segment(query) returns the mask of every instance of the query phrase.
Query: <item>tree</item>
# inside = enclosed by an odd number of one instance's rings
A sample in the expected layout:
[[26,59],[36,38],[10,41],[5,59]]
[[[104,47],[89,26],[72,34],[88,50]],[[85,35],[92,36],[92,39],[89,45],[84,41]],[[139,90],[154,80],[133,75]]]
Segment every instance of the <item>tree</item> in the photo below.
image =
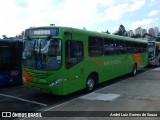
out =
[[87,30],[86,27],[81,28],[84,30]]
[[7,39],[8,38],[7,35],[2,35],[3,39]]
[[16,39],[23,39],[24,33],[24,31],[22,31],[21,34],[16,35],[15,38]]
[[108,30],[106,32],[102,32],[102,33],[111,34]]
[[141,37],[145,37],[147,36],[154,37],[150,34],[146,33]]
[[124,26],[121,24],[118,29],[118,31],[114,33],[115,35],[126,36],[127,36],[127,33]]
[[140,38],[142,36],[139,34],[135,34],[137,35],[133,35],[132,38]]

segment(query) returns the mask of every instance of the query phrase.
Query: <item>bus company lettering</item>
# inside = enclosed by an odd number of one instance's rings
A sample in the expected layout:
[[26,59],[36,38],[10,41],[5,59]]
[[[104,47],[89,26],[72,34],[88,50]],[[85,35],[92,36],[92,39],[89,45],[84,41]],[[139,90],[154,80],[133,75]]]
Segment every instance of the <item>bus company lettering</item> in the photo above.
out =
[[34,33],[34,35],[47,35],[45,34],[50,35],[50,30],[35,30]]
[[104,66],[109,65],[120,64],[121,62],[122,61],[118,59],[116,60],[108,60],[104,61]]

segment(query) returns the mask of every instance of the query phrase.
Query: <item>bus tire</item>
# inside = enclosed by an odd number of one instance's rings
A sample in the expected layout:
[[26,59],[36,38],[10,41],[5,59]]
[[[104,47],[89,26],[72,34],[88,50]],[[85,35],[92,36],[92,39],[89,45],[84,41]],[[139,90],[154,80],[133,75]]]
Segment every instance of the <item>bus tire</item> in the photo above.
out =
[[86,91],[89,92],[93,91],[95,87],[95,85],[96,83],[93,75],[90,75],[87,80],[86,85]]
[[132,76],[135,76],[137,73],[137,65],[135,63],[132,68],[132,74],[131,72]]

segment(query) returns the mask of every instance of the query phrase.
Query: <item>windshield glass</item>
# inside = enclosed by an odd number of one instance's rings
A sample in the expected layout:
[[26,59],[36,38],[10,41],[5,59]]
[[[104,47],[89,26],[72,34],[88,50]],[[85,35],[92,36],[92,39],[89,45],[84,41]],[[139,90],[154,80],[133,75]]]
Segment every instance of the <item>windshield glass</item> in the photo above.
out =
[[150,58],[154,57],[155,51],[155,43],[154,42],[150,42],[148,46],[148,58]]
[[25,40],[25,45],[23,53],[22,62],[23,66],[30,68],[36,69],[49,70],[54,70],[58,69],[61,65],[61,40],[59,39],[49,39],[51,40],[43,39],[27,39],[29,40]]

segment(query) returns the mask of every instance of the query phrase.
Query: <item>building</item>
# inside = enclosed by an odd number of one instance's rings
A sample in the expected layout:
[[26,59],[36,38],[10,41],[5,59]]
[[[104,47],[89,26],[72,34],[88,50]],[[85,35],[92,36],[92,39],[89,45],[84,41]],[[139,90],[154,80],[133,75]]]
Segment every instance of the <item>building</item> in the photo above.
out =
[[159,32],[159,28],[157,27],[154,28],[155,37],[157,37]]
[[138,27],[138,28],[134,30],[134,34],[137,35],[144,36],[145,33],[147,33],[147,30],[145,29],[140,28],[142,27]]
[[141,32],[141,36],[145,36],[143,35],[148,32],[147,31],[146,29],[142,29]]
[[153,36],[155,36],[155,33],[153,28],[149,28],[148,33],[149,34]]
[[127,31],[127,33],[128,37],[132,37],[134,33],[133,34],[133,30],[129,30],[131,31]]
[[137,35],[141,35],[142,28],[140,27],[138,27],[138,28],[134,30],[134,34]]

